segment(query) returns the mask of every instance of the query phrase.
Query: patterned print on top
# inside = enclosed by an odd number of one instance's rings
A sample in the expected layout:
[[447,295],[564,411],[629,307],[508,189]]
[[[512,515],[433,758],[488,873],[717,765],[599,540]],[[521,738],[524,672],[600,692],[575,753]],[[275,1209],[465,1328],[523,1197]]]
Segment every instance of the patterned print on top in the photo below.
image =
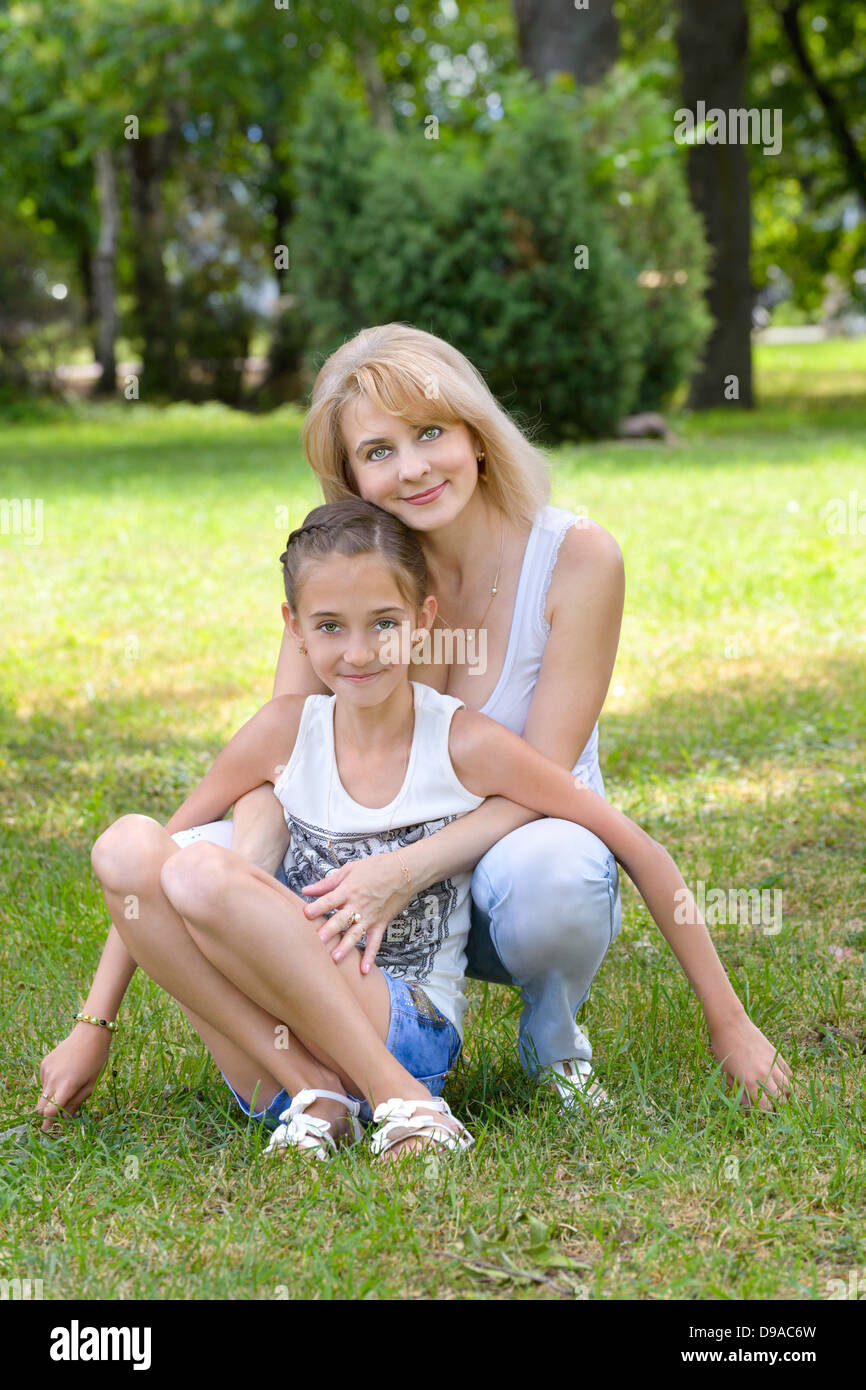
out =
[[[288,888],[301,894],[305,887],[327,876],[329,872],[354,860],[408,846],[444,827],[457,817],[451,815],[435,820],[391,830],[388,834],[331,831],[332,850],[328,848],[328,830],[291,815],[291,845],[284,864]],[[456,905],[457,892],[450,878],[432,885],[412,898],[386,929],[375,963],[397,978],[426,979],[430,974],[435,956],[448,936],[448,921]]]

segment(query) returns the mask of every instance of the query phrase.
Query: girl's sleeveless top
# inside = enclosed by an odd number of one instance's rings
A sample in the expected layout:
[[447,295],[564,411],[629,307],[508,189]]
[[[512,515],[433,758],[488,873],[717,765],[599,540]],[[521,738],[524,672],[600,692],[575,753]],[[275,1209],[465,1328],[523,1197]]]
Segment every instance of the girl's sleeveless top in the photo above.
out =
[[[559,549],[567,530],[581,520],[575,513],[547,505],[536,514],[524,555],[507,649],[502,671],[494,690],[480,711],[522,736],[550,629],[544,617],[545,602]],[[597,721],[573,771],[582,773],[584,779],[601,795],[605,794],[598,761],[598,725]]]
[[[334,695],[313,694],[306,699],[292,756],[275,783],[274,790],[282,805],[292,840],[284,864],[288,886],[296,893],[352,860],[410,845],[480,806],[484,798],[469,792],[457,778],[449,754],[449,728],[455,710],[466,707],[457,697],[441,694],[422,683],[410,682],[414,694],[415,727],[404,783],[392,802],[381,808],[366,807],[353,800],[342,786],[336,764],[334,744]],[[466,966],[465,946],[470,926],[470,872],[434,884],[413,898],[387,929],[375,962],[390,974],[421,986],[438,1010],[454,1023],[461,1035],[466,1000],[462,990]],[[328,825],[332,847],[328,847]]]

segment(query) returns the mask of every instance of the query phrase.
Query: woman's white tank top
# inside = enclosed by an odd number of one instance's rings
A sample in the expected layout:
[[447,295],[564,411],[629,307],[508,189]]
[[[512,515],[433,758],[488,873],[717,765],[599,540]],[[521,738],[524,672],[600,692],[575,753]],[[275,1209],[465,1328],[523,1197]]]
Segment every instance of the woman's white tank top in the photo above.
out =
[[[550,629],[544,617],[545,603],[559,548],[568,529],[581,521],[577,514],[549,505],[542,508],[535,516],[524,554],[507,649],[500,677],[492,693],[480,710],[522,737]],[[605,794],[598,761],[598,725],[597,721],[573,771],[582,773],[585,780],[601,795]]]
[[[297,892],[351,860],[409,845],[480,806],[484,798],[468,791],[457,778],[449,755],[449,731],[453,713],[465,703],[419,682],[410,682],[414,697],[415,725],[408,765],[402,787],[392,802],[381,808],[366,807],[353,800],[342,785],[336,763],[334,743],[334,695],[312,694],[305,700],[294,750],[273,788],[283,806],[292,841],[284,863],[288,887]],[[466,1000],[462,990],[466,965],[465,947],[470,923],[470,872],[434,884],[412,899],[386,930],[376,963],[393,975],[419,984],[437,1007],[461,1032]]]

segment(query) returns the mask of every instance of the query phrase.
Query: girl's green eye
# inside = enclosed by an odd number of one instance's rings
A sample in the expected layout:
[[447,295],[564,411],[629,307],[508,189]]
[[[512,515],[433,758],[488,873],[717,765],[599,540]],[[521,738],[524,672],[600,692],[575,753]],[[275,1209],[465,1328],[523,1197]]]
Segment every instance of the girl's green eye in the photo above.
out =
[[384,446],[377,446],[377,448],[371,451],[367,458],[373,461],[382,461],[376,458],[376,454],[383,450],[384,450]]
[[423,432],[423,434],[427,434],[430,430],[435,430],[441,433],[441,427],[435,426],[431,426],[426,428]]
[[324,631],[327,629],[333,629],[338,626],[335,622],[331,621],[326,621],[320,625],[320,630]]
[[[397,625],[395,620],[387,619],[382,619],[377,621],[377,626],[383,624],[388,624],[390,628],[394,628]],[[388,630],[387,628],[384,630]]]

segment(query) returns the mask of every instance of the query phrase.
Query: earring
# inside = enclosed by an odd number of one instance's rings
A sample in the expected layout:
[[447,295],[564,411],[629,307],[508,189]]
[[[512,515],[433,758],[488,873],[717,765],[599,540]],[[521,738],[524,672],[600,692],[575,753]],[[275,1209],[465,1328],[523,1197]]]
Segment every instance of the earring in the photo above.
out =
[[483,451],[478,455],[476,456],[476,460],[479,465],[479,478],[486,478],[487,474],[486,467],[486,456]]
[[298,645],[298,653],[302,655],[307,655],[308,653],[306,646],[303,644]]

